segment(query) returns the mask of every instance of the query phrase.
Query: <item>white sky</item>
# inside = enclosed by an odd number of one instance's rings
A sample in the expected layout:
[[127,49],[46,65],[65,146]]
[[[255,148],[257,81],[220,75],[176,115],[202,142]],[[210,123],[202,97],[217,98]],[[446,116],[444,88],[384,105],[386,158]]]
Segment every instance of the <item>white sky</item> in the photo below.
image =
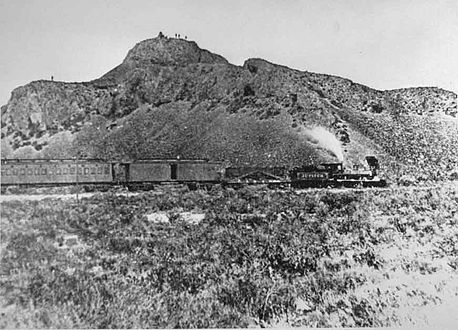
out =
[[232,63],[240,65],[248,58],[258,57],[297,69],[342,76],[378,89],[388,89],[418,86],[435,86],[458,92],[458,0],[277,0],[169,0],[165,1],[133,0],[0,0],[0,105],[6,104],[12,90],[33,80],[53,78],[62,81],[86,81],[99,77],[120,63],[131,48],[139,41],[156,36],[160,31],[169,36],[179,33],[197,42],[200,46],[223,56]]

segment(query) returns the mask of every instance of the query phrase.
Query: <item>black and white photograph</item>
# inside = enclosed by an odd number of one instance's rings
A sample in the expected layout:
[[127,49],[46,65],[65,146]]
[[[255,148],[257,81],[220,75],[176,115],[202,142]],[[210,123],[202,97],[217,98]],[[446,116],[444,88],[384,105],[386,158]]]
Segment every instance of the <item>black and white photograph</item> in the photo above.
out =
[[0,196],[0,329],[64,329],[325,328],[385,328],[458,329],[458,0],[0,0],[1,191]]

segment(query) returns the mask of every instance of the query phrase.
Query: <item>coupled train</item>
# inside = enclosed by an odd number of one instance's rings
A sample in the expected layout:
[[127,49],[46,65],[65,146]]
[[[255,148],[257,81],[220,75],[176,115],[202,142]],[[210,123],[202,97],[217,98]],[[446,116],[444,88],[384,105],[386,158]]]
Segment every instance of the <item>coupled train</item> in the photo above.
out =
[[348,187],[361,186],[366,187],[386,185],[386,181],[378,177],[377,172],[379,168],[378,160],[373,156],[367,156],[366,160],[370,170],[363,172],[345,172],[342,163],[326,163],[315,166],[306,166],[289,169],[282,167],[225,167],[223,162],[203,160],[157,159],[140,160],[133,162],[108,162],[100,160],[24,160],[2,159],[1,164],[1,186],[39,186],[72,185],[76,184],[87,185],[123,185],[130,188],[141,187],[153,187],[158,184],[177,183],[187,184],[191,187],[205,186],[216,184],[235,186],[251,184],[267,184],[271,186],[289,186],[298,188],[315,187]]

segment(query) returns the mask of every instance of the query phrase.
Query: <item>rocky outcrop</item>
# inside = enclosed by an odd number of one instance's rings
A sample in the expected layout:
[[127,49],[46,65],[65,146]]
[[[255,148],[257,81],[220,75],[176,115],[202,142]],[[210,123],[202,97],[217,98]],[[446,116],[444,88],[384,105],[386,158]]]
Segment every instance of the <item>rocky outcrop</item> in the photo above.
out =
[[396,101],[409,113],[415,113],[420,115],[434,113],[442,113],[456,118],[458,117],[457,96],[455,93],[438,88],[428,88],[423,87],[419,88],[408,88],[388,91],[384,93]]
[[123,63],[128,64],[134,63],[137,64],[157,64],[165,66],[185,66],[191,64],[203,63],[204,64],[230,64],[221,56],[199,48],[197,44],[193,41],[186,41],[182,39],[175,39],[163,37],[156,38],[145,40],[135,45],[128,53]]

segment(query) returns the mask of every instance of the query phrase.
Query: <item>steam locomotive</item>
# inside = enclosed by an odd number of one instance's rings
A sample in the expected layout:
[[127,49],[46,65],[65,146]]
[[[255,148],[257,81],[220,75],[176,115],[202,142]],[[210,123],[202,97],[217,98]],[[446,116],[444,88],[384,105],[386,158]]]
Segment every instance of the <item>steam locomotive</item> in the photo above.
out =
[[177,183],[186,184],[191,187],[218,184],[226,186],[240,186],[252,184],[267,184],[271,186],[289,186],[297,188],[318,187],[348,187],[361,186],[366,187],[386,185],[386,181],[378,177],[379,161],[373,156],[367,156],[366,160],[370,170],[366,172],[352,172],[344,171],[343,163],[325,163],[315,166],[305,166],[289,169],[282,167],[225,167],[223,162],[195,159],[182,160],[178,159],[148,159],[131,162],[108,162],[96,159],[76,160],[59,160],[1,159],[1,186],[45,186],[68,185],[123,185],[129,187],[153,187],[158,184]]

